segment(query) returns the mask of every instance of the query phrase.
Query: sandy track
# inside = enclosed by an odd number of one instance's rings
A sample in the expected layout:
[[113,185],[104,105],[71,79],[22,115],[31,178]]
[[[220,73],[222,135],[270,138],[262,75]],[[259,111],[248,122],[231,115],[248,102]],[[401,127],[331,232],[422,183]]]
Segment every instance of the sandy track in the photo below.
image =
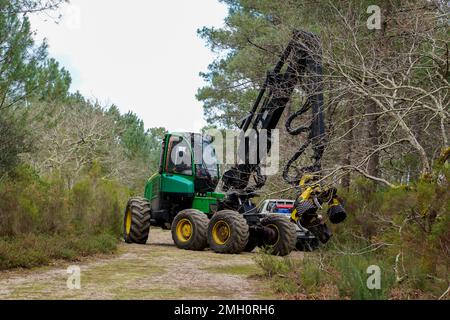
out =
[[210,251],[196,252],[177,249],[173,244],[170,232],[152,228],[149,242],[146,246],[120,244],[118,252],[115,256],[90,258],[77,264],[81,267],[81,290],[69,290],[66,284],[68,276],[67,271],[68,263],[59,262],[54,265],[30,270],[14,270],[0,273],[0,299],[256,299],[273,298],[266,283],[256,275],[260,272],[254,262],[255,253],[247,253],[236,255],[220,255]]

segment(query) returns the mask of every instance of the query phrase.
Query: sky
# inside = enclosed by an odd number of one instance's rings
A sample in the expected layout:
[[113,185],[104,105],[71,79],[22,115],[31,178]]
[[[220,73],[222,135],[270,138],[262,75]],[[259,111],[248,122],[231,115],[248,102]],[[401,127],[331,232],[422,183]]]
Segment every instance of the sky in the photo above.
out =
[[37,31],[36,39],[40,41],[45,38],[49,45],[49,54],[71,73],[73,79],[71,92],[80,91],[85,97],[97,100],[104,105],[116,104],[123,113],[131,110],[144,120],[146,128],[157,127],[164,127],[170,131],[199,131],[206,124],[203,117],[202,104],[194,98],[198,88],[205,84],[198,73],[205,70],[215,57],[197,35],[197,29],[206,26],[222,27],[227,11],[226,6],[215,0],[126,0],[71,0],[70,5],[65,5],[58,11],[64,16],[57,25],[52,17],[57,13],[33,15],[30,19],[33,29]]

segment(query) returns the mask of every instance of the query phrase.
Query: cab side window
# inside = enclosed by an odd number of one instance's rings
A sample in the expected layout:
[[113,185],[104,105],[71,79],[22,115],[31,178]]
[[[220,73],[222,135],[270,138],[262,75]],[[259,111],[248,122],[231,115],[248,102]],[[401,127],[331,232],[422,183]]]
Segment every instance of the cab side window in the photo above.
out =
[[185,140],[180,137],[172,136],[169,141],[169,145],[166,157],[166,173],[176,173],[186,175],[192,175],[192,165],[190,148],[188,144]]

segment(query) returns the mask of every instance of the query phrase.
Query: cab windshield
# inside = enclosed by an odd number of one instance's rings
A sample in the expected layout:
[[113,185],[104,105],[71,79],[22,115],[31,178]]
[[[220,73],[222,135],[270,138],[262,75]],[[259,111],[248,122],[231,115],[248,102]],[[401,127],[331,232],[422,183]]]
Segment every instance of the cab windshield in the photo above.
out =
[[219,173],[218,162],[215,150],[213,145],[211,139],[205,139],[199,135],[196,145],[199,148],[196,148],[198,152],[195,157],[196,161],[196,172],[195,187],[196,191],[201,193],[208,192],[213,192],[216,188],[218,184],[219,180]]
[[213,180],[218,180],[219,177],[218,162],[214,146],[210,141],[203,139],[202,144],[202,163],[198,165],[197,170],[198,170],[197,175],[207,177]]

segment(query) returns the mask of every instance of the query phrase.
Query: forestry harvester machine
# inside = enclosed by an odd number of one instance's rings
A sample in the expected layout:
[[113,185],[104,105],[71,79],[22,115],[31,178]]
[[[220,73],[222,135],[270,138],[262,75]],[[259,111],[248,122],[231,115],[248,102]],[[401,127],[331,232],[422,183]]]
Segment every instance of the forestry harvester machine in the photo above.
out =
[[[175,245],[181,249],[202,250],[208,247],[219,253],[236,253],[252,251],[256,246],[269,247],[269,252],[276,255],[288,255],[296,246],[300,249],[313,249],[319,241],[323,243],[328,241],[331,234],[318,211],[324,205],[328,206],[327,214],[331,223],[341,223],[347,215],[336,194],[336,189],[322,186],[319,182],[322,156],[325,148],[325,135],[323,111],[323,83],[320,41],[316,35],[303,31],[296,31],[272,72],[269,72],[252,108],[239,127],[242,133],[240,143],[245,145],[245,159],[249,159],[249,153],[257,151],[260,146],[250,143],[246,133],[250,130],[258,133],[265,129],[268,137],[266,147],[268,153],[271,147],[271,133],[277,126],[297,86],[306,94],[306,101],[300,109],[288,117],[285,126],[290,135],[307,133],[306,141],[288,162],[283,171],[283,178],[289,183],[300,189],[290,220],[280,215],[263,215],[258,213],[252,200],[267,181],[261,170],[262,160],[259,155],[255,165],[245,161],[235,165],[220,178],[218,163],[210,160],[204,162],[203,155],[207,148],[213,149],[212,139],[206,135],[191,133],[167,133],[163,140],[158,173],[150,177],[146,185],[144,197],[130,199],[126,207],[124,222],[124,238],[127,243],[146,244],[151,225],[171,230]],[[290,176],[290,168],[309,146],[313,149],[312,165],[297,169],[298,175]],[[308,125],[295,128],[291,127],[293,120],[310,110],[312,111],[312,122]],[[222,192],[216,190],[222,179]]]

